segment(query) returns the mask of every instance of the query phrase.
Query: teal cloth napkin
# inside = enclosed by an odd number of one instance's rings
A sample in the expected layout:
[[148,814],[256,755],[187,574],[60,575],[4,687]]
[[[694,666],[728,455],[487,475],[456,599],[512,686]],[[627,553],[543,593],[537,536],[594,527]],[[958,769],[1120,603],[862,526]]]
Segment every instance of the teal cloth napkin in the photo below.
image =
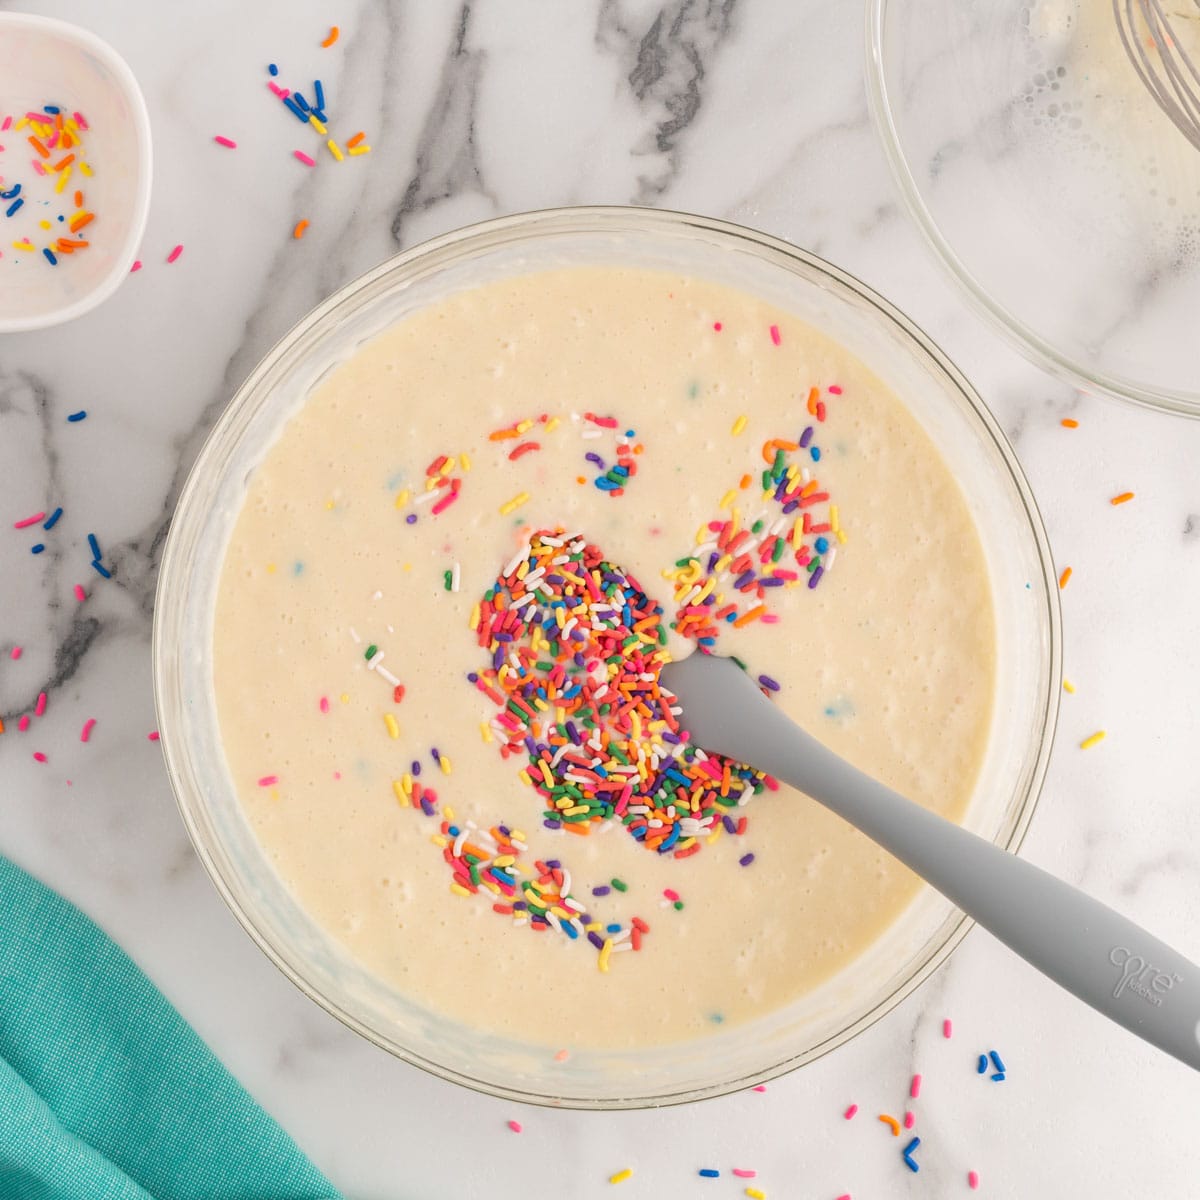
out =
[[0,1199],[5,1200],[336,1200],[338,1194],[228,1072],[122,950],[78,910],[0,856]]

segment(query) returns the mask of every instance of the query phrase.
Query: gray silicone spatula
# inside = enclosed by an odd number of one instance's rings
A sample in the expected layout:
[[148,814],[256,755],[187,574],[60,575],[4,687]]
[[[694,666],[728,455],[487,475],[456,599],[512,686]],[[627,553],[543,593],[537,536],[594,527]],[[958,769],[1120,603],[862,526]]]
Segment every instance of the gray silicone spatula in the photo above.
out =
[[681,722],[696,745],[763,770],[825,805],[894,855],[1041,972],[1113,1020],[1196,1069],[1200,1069],[1200,967],[1112,909],[1027,862],[892,791],[842,760],[786,717],[759,689],[751,677],[730,659],[698,653],[663,668],[662,685],[676,696],[682,708]]

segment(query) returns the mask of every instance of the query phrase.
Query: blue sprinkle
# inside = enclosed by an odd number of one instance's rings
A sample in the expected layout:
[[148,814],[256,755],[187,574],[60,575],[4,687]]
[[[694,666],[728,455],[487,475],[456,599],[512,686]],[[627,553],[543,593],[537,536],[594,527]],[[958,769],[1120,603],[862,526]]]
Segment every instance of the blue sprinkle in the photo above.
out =
[[0,199],[8,200],[15,199],[19,194],[21,190],[21,183],[16,183],[8,191],[0,190]]
[[719,1013],[713,1013],[709,1015],[711,1021],[716,1024],[722,1024],[724,1020],[723,1014]]
[[45,549],[45,545],[42,543],[36,543],[31,548],[31,553],[36,555],[42,553]]
[[87,415],[87,410],[79,410],[78,412],[68,415],[67,420],[73,423],[86,419]]
[[51,265],[57,265],[58,260],[48,246],[41,251]]
[[720,1174],[719,1170],[708,1168],[703,1168],[698,1171],[699,1176],[707,1178],[719,1178]]
[[[293,90],[291,94],[291,98],[302,110],[306,115],[312,110],[310,106],[303,95],[298,91]],[[307,121],[307,115],[303,118]]]
[[606,926],[606,931],[611,934],[620,933],[622,926],[618,923],[614,923]]
[[1004,1073],[1006,1069],[1005,1065],[996,1051],[993,1050],[988,1053],[992,1063],[997,1072]]
[[316,117],[322,124],[327,124],[329,119],[323,109],[318,108],[314,108],[311,113],[311,115]]
[[322,83],[320,80],[314,80],[314,88],[316,103],[314,107],[317,112],[323,112],[325,105],[325,101]]
[[58,222],[62,223],[65,222],[65,218],[61,213],[57,218]]
[[818,537],[814,544],[816,550],[819,554],[823,554],[829,549],[829,541],[824,537]]
[[278,76],[278,66],[274,63],[270,63],[268,67],[269,74],[272,76]]
[[62,515],[63,511],[62,507],[57,507],[44,524],[43,528],[48,531],[54,527]]
[[101,551],[97,539],[93,533],[88,533],[87,538],[94,559],[99,560],[101,557]]
[[308,119],[306,114],[292,98],[289,96],[283,98],[283,102],[302,123],[307,123]]
[[94,569],[104,578],[108,579],[111,578],[111,573],[104,567],[100,561],[94,560],[91,564]]
[[43,111],[52,115],[57,115],[61,112],[61,108],[57,106],[47,104],[43,106]]
[[1006,1076],[1003,1072],[998,1072],[991,1075],[991,1079],[997,1082],[1001,1082],[1005,1080]]
[[298,561],[294,563],[293,570],[294,576],[298,576],[303,572],[304,566],[303,562]]
[[987,1071],[988,1063],[988,1056],[985,1054],[980,1054],[978,1058],[977,1067],[977,1074],[983,1074]]
[[811,459],[815,462],[819,462],[821,458],[821,452],[819,447],[814,445],[810,449],[810,453]]
[[627,429],[625,432],[625,438],[632,439],[635,435],[635,431],[632,429]]
[[921,1140],[919,1137],[913,1137],[903,1151],[903,1160],[913,1173],[919,1172],[919,1167],[912,1157],[913,1154],[920,1144]]

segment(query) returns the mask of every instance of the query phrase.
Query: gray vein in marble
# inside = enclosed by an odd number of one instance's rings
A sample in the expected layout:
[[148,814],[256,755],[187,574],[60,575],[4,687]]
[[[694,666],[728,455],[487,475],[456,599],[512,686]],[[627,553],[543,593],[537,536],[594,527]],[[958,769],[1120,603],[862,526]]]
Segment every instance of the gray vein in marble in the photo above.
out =
[[498,202],[484,182],[476,139],[476,123],[480,86],[486,62],[485,52],[468,48],[472,6],[465,2],[459,10],[454,37],[445,59],[436,91],[418,141],[414,172],[391,224],[391,236],[398,245],[403,245],[406,218],[467,191],[483,195],[498,208]]
[[1185,519],[1183,529],[1183,538],[1185,542],[1192,541],[1200,537],[1200,514],[1190,513]]
[[629,65],[627,81],[639,108],[653,121],[653,128],[634,150],[638,155],[661,155],[658,166],[639,174],[639,186],[634,203],[651,204],[666,191],[680,172],[681,141],[703,106],[706,77],[715,58],[732,29],[737,0],[679,0],[663,7],[642,33],[623,15],[620,0],[604,0],[600,7],[596,39],[598,46],[618,53]]
[[1168,872],[1195,877],[1200,871],[1200,866],[1194,858],[1177,850],[1170,850],[1151,858],[1142,860],[1126,873],[1117,886],[1117,893],[1123,897],[1134,897],[1151,880],[1164,878],[1164,872]]

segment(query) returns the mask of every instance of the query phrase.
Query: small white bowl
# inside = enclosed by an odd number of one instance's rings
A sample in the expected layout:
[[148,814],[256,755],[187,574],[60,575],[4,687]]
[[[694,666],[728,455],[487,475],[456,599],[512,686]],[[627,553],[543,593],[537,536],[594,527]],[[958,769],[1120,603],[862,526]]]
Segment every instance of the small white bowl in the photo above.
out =
[[[89,246],[52,266],[39,251],[14,262],[13,242],[29,225],[4,216],[8,203],[0,201],[0,333],[34,330],[65,322],[88,312],[112,294],[129,273],[146,226],[151,186],[151,131],[144,99],[130,68],[110,46],[90,32],[69,23],[33,15],[0,12],[0,120],[55,102],[71,113],[82,112],[89,123],[85,144],[94,175],[86,179],[77,170],[68,183],[63,211],[70,211],[70,197],[78,186],[84,191],[86,207],[97,215],[87,232]],[[35,152],[23,153],[28,129],[0,131],[0,175],[6,189],[19,182],[31,196],[40,189],[30,164]],[[42,199],[54,198],[53,189],[45,188]]]

